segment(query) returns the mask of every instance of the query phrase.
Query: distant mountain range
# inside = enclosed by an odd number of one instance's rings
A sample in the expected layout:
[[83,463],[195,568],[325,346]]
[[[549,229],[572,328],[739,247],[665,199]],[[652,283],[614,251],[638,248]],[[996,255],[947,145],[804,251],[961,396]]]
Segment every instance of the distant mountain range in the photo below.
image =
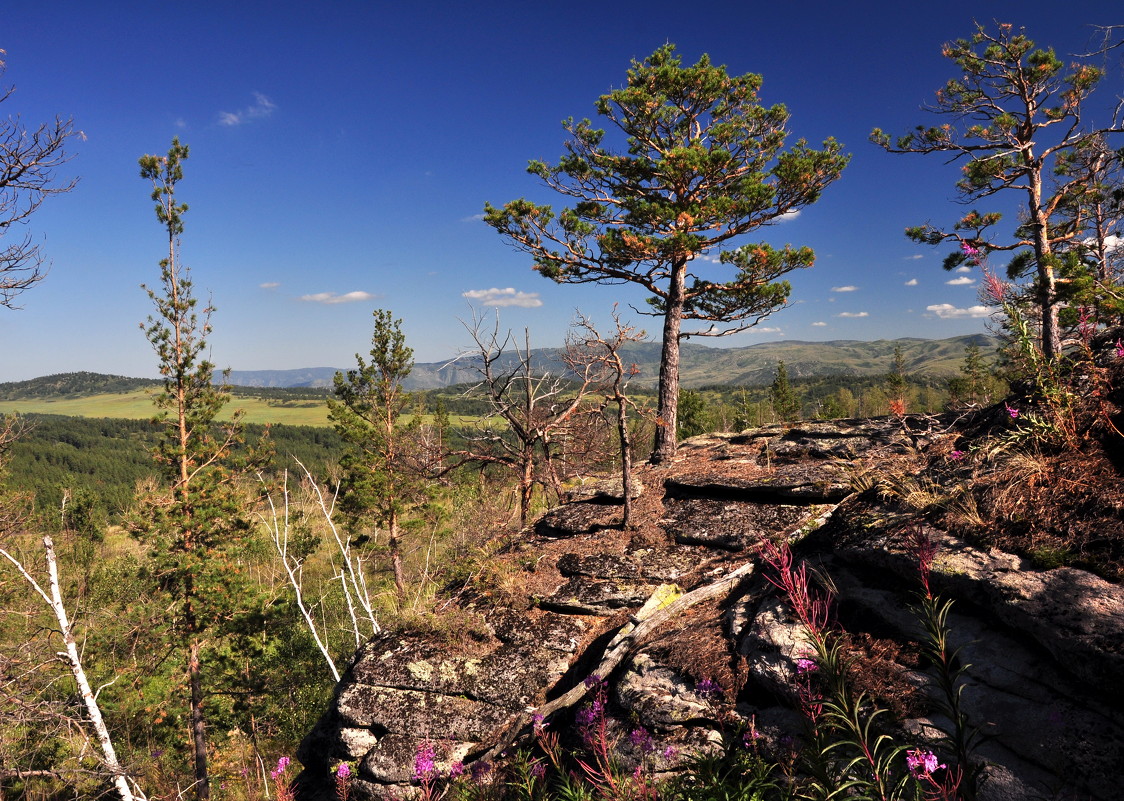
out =
[[[874,376],[888,373],[892,369],[895,346],[901,348],[907,374],[937,376],[958,375],[967,346],[976,345],[987,358],[998,347],[995,338],[978,334],[935,340],[915,338],[870,341],[840,340],[821,342],[786,341],[723,349],[685,342],[681,351],[681,384],[687,388],[715,385],[762,386],[772,382],[778,362],[783,361],[791,379],[832,375]],[[160,381],[81,372],[52,375],[26,381],[0,384],[0,400],[118,393],[160,383]],[[321,367],[286,370],[231,371],[228,381],[234,387],[292,389],[330,388],[336,372],[350,368]],[[405,385],[410,391],[434,389],[479,381],[479,376],[469,356],[449,363],[416,363]],[[632,343],[621,350],[625,361],[640,368],[634,385],[654,387],[658,379],[660,343]],[[560,373],[566,372],[559,347],[532,350],[532,362],[537,371]],[[514,354],[496,366],[501,370],[514,364]]]
[[[871,341],[839,340],[820,342],[790,341],[767,343],[737,348],[718,348],[684,342],[681,352],[681,383],[688,388],[711,385],[761,386],[772,382],[778,361],[783,361],[791,378],[831,375],[873,376],[890,372],[895,347],[901,348],[908,374],[957,375],[967,346],[975,345],[987,356],[998,346],[995,338],[980,333],[937,340],[910,338]],[[231,371],[230,384],[249,387],[330,387],[337,368],[323,367],[292,370]],[[405,385],[410,390],[433,389],[480,380],[470,357],[439,363],[416,363]],[[634,384],[654,386],[658,380],[660,343],[632,343],[621,350],[626,361],[637,365],[640,371]],[[561,373],[566,369],[561,360],[562,348],[545,348],[532,351],[532,359],[537,370]]]

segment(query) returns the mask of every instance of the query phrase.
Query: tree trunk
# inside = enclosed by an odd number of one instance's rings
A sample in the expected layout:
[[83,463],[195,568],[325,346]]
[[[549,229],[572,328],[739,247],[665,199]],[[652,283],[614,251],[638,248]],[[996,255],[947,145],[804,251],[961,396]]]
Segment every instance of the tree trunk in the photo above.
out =
[[404,570],[402,563],[400,549],[400,535],[397,514],[392,510],[389,516],[388,524],[389,532],[389,545],[397,599],[400,608],[406,596],[406,584]]
[[677,446],[677,412],[679,388],[680,348],[680,335],[683,310],[686,260],[674,264],[666,301],[658,392],[657,423],[654,446],[649,462],[654,465],[665,464],[675,457]]
[[[100,744],[106,765],[112,775],[114,784],[122,801],[144,801],[145,796],[138,788],[135,792],[130,786],[126,772],[118,760],[111,737],[83,667],[76,639],[61,594],[56,554],[52,538],[45,534],[43,541],[48,569],[48,594],[18,560],[1,548],[0,554],[9,560],[54,613],[66,648],[65,654],[86,709],[88,719]],[[0,770],[0,778],[17,777],[36,775],[56,776],[53,770],[38,771],[18,771],[14,773]],[[0,787],[0,801],[5,797]]]
[[533,495],[534,477],[534,442],[523,442],[523,451],[521,459],[520,492],[520,527],[526,527]]
[[188,662],[191,699],[191,718],[194,753],[195,796],[198,801],[205,801],[210,798],[207,747],[204,712],[203,707],[202,675],[198,640],[193,637],[189,645]]
[[1039,281],[1039,301],[1041,316],[1041,348],[1043,355],[1048,362],[1053,361],[1061,355],[1061,340],[1057,309],[1056,279],[1051,248],[1048,236],[1047,218],[1042,208],[1042,172],[1040,168],[1030,174],[1029,189],[1029,210],[1033,218],[1034,244],[1036,264]]
[[622,493],[623,505],[622,528],[627,530],[632,525],[632,479],[631,440],[628,425],[625,399],[621,397],[618,389],[618,396],[616,400],[618,404],[618,430],[621,447],[622,471]]

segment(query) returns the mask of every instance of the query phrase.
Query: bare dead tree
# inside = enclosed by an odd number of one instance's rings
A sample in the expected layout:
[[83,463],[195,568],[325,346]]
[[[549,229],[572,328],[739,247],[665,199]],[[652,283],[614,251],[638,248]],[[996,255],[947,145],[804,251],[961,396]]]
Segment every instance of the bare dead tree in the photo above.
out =
[[627,396],[628,381],[640,372],[636,364],[626,364],[621,355],[621,350],[626,343],[644,340],[646,333],[622,322],[615,305],[612,316],[615,333],[608,339],[600,333],[590,319],[579,313],[568,341],[564,361],[571,370],[582,373],[603,398],[601,412],[611,403],[615,406],[617,437],[619,441],[623,505],[622,528],[628,528],[632,523],[633,477],[629,412],[640,408]]
[[[498,314],[493,329],[486,332],[483,319],[474,314],[472,324],[465,324],[476,345],[472,355],[482,380],[472,390],[483,392],[491,406],[491,413],[473,438],[478,448],[452,452],[459,460],[445,469],[470,461],[500,465],[516,474],[518,483],[520,525],[526,525],[536,482],[550,488],[557,495],[561,493],[561,482],[558,474],[557,442],[567,425],[581,408],[591,381],[592,367],[567,377],[536,370],[530,348],[529,333],[525,331],[523,346],[519,345],[509,332],[500,337]],[[492,421],[502,421],[503,425],[494,425]]]
[[[60,117],[33,128],[25,127],[18,114],[0,119],[0,241],[8,236],[20,226],[24,225],[47,197],[68,192],[75,186],[76,180],[59,183],[54,174],[71,156],[64,150],[69,140],[80,133],[73,128],[73,120]],[[29,232],[5,242],[0,242],[0,306],[15,310],[17,296],[46,277],[47,267],[40,245]],[[0,104],[11,97],[15,87],[0,88]],[[0,76],[6,66],[0,57]]]
[[57,560],[52,539],[48,534],[42,538],[47,566],[47,589],[43,588],[38,581],[21,562],[6,549],[0,547],[0,555],[10,562],[35,593],[41,598],[54,615],[65,649],[57,657],[66,662],[77,685],[86,713],[85,722],[92,731],[100,747],[103,762],[122,801],[144,801],[146,795],[130,781],[129,776],[117,757],[111,737],[98,704],[96,695],[90,684],[82,663],[72,623],[61,595]]
[[[315,604],[310,605],[306,598],[303,580],[304,557],[291,552],[290,545],[293,527],[292,514],[294,510],[312,507],[332,536],[341,560],[340,574],[331,581],[338,581],[350,619],[356,649],[363,641],[380,633],[381,629],[366,581],[364,559],[353,549],[349,540],[337,527],[334,516],[336,493],[326,494],[300,460],[295,460],[303,476],[302,487],[304,497],[295,503],[291,500],[288,471],[284,475],[279,506],[270,490],[265,491],[270,514],[259,514],[261,521],[268,531],[307,629],[322,655],[334,682],[339,682],[340,675],[329,646],[327,634],[315,619]],[[266,487],[265,479],[259,474],[259,481]]]

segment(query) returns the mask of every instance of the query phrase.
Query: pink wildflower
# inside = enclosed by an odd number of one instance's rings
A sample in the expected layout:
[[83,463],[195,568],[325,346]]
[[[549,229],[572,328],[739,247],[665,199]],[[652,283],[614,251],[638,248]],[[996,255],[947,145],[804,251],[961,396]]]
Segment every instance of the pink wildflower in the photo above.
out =
[[1124,342],[1120,339],[1118,339],[1115,345],[1116,351],[1116,356],[1119,358],[1124,358]]
[[1018,409],[1009,405],[1005,404],[1006,409],[1009,415],[1013,419],[1018,418],[1020,413]]
[[820,669],[814,660],[806,658],[800,658],[796,660],[796,668],[797,674],[801,675],[814,672]]
[[418,745],[415,757],[414,773],[413,778],[418,781],[423,783],[431,781],[437,777],[438,773],[435,762],[436,752],[431,743],[427,740]]
[[948,457],[950,460],[957,461],[963,459],[966,454],[964,451],[959,450],[955,450],[950,453]]
[[641,727],[637,727],[630,732],[629,737],[629,742],[643,754],[648,754],[653,752],[656,748],[656,744],[648,731]]
[[921,582],[927,598],[933,598],[930,583],[931,568],[937,551],[937,545],[932,540],[923,526],[919,524],[914,527],[910,534],[910,539],[906,549],[918,559],[918,568]]
[[345,762],[341,762],[337,767],[335,774],[336,796],[340,801],[348,801],[350,796],[352,772],[349,764]]
[[283,756],[279,758],[276,768],[270,774],[272,778],[276,780],[284,773],[291,761],[288,756]]
[[985,297],[995,305],[1002,305],[1006,299],[1006,285],[997,277],[992,273],[985,270],[982,291]]
[[909,750],[906,755],[907,764],[910,771],[914,777],[919,779],[927,777],[937,770],[948,767],[944,764],[938,764],[938,758],[932,751],[923,751],[919,748]]

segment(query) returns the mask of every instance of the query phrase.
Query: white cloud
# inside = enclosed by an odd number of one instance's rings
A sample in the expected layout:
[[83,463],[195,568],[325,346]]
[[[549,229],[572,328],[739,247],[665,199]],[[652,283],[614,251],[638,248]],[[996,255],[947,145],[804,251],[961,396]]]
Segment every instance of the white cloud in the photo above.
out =
[[916,278],[912,278],[904,283],[905,286],[917,286],[919,282]]
[[751,334],[755,333],[762,334],[778,334],[782,333],[782,329],[778,327],[766,327],[752,326],[745,332]]
[[844,318],[864,318],[869,316],[869,313],[864,311],[865,312],[846,312],[840,313],[834,316]]
[[258,119],[269,116],[277,106],[266,96],[258,92],[254,92],[255,103],[236,112],[219,112],[219,124],[228,127],[237,126],[254,119]]
[[259,288],[266,289],[274,289],[279,287],[281,283],[273,281],[275,282],[264,282],[259,284]]
[[919,260],[925,257],[921,254],[915,254],[905,257],[905,260]]
[[827,323],[822,321],[819,321],[811,323],[811,326],[816,327],[826,327]]
[[363,291],[353,291],[340,295],[329,292],[325,292],[306,295],[300,297],[301,301],[311,302],[325,304],[336,304],[371,300],[376,297],[374,294]]
[[801,210],[797,209],[793,209],[783,214],[776,218],[776,222],[783,222],[795,219],[801,214]]
[[966,276],[962,276],[945,282],[948,286],[965,286],[974,284],[975,280]]
[[977,318],[981,318],[990,316],[991,312],[987,307],[978,305],[967,308],[957,308],[950,304],[927,305],[926,310],[941,319]]
[[843,286],[832,287],[830,291],[840,293],[853,292],[858,290],[858,286],[849,285]]
[[972,268],[966,265],[962,265],[956,268],[955,272],[960,273],[970,273]]
[[483,221],[485,217],[484,213],[479,213],[462,218],[460,222],[468,222]]
[[495,288],[467,291],[461,294],[468,300],[488,306],[501,307],[510,307],[535,308],[543,305],[538,293],[530,293],[517,291],[512,287],[506,288]]

